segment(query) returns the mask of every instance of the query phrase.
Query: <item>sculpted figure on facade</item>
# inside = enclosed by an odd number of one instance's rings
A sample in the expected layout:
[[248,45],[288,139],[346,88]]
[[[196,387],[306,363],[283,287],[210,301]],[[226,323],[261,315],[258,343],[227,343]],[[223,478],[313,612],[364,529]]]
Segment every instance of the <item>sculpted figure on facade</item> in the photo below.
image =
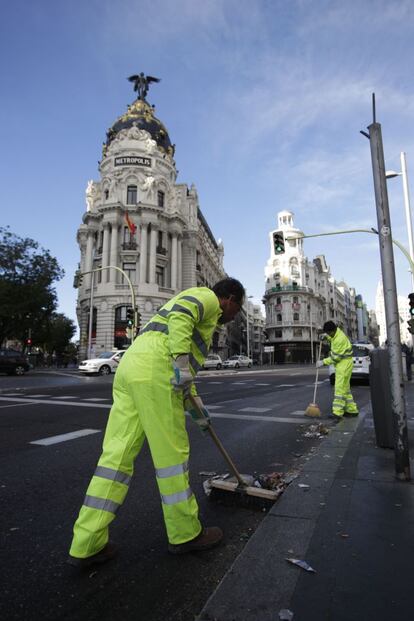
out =
[[93,180],[89,180],[88,183],[86,190],[85,195],[87,210],[87,211],[91,211],[93,209],[95,200],[97,197],[97,185]]
[[155,179],[152,175],[148,175],[142,180],[140,186],[141,190],[147,194],[147,198],[150,198],[154,193],[155,189],[154,185],[155,183]]

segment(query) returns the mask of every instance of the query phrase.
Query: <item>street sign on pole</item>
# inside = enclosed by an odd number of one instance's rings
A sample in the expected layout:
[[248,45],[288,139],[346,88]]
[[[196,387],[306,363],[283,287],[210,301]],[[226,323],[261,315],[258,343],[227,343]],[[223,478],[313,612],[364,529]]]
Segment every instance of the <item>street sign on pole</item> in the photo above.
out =
[[273,352],[274,350],[274,346],[264,346],[264,352],[266,353]]

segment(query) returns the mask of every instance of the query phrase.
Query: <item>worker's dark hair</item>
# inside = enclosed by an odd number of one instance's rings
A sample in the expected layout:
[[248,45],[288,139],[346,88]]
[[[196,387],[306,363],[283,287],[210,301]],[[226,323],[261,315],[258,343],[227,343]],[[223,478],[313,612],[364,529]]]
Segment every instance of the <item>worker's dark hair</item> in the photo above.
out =
[[323,331],[329,333],[329,332],[333,332],[335,331],[337,327],[335,323],[332,321],[326,321],[323,327]]
[[226,299],[232,296],[241,304],[243,303],[245,296],[245,290],[242,284],[236,279],[228,277],[218,282],[212,287],[212,291],[215,293],[218,298]]

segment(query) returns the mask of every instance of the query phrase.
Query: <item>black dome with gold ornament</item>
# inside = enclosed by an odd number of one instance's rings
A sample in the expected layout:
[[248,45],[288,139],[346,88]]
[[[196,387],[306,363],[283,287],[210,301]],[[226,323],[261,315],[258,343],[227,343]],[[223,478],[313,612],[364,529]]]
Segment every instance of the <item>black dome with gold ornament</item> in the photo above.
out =
[[[172,145],[167,131],[164,125],[154,116],[154,108],[145,100],[145,96],[148,90],[148,81],[160,81],[157,79],[141,74],[138,76],[132,76],[128,79],[135,82],[135,86],[134,90],[138,90],[139,96],[132,104],[128,106],[127,112],[117,119],[107,133],[107,139],[104,145],[104,152],[120,131],[135,126],[139,129],[147,131],[156,142],[159,148],[170,155],[174,157],[174,145]],[[144,89],[137,87],[137,79],[145,83]]]

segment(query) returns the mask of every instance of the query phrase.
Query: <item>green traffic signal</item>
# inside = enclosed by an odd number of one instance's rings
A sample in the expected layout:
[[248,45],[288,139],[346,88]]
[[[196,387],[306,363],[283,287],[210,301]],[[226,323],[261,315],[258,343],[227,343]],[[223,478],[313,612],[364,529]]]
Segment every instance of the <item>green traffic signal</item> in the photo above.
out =
[[134,325],[134,309],[132,308],[128,308],[127,311],[127,326],[128,328],[132,328]]
[[284,233],[281,231],[275,231],[277,232],[273,232],[273,243],[274,253],[277,254],[281,254],[285,253],[285,244]]

